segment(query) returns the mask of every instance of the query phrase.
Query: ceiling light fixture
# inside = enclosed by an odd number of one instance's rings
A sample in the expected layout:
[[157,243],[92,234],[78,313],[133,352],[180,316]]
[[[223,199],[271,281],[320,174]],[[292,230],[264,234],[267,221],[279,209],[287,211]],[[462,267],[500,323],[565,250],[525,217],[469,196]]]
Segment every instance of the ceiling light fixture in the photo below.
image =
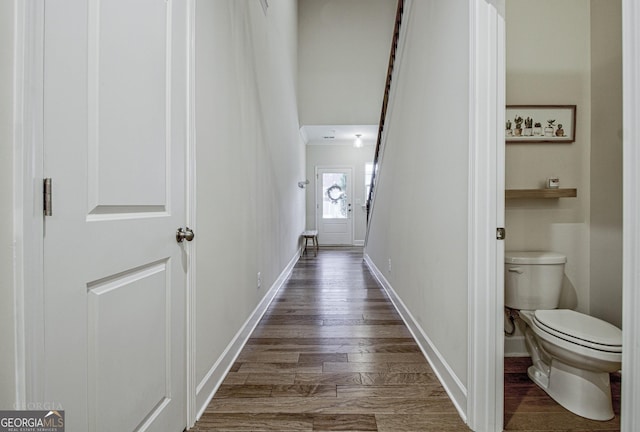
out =
[[363,135],[359,134],[356,134],[356,139],[353,144],[355,148],[360,148],[364,145],[363,144],[361,137]]

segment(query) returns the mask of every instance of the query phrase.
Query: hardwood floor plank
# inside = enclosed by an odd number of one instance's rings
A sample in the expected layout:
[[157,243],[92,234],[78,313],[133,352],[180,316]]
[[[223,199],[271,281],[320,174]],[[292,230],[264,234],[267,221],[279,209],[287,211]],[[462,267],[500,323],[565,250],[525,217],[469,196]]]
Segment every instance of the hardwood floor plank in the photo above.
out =
[[323,365],[323,372],[328,373],[336,373],[359,372],[388,372],[389,367],[387,363],[367,363],[359,362],[361,363],[341,362],[325,362]]
[[377,414],[376,419],[378,427],[378,431],[383,432],[461,432],[470,430],[461,419],[457,413],[441,413],[437,414],[426,413],[417,415],[413,414],[401,415]]
[[296,373],[248,373],[246,379],[245,384],[250,385],[262,384],[267,385],[290,384],[294,384]]
[[349,414],[337,415],[314,415],[313,430],[322,432],[337,431],[378,431],[375,415]]
[[265,325],[259,327],[255,330],[254,337],[289,338],[323,337],[324,338],[341,337],[348,334],[354,337],[367,337],[386,338],[411,337],[409,330],[403,325],[365,325],[343,326],[317,326],[301,325],[297,326],[275,325]]
[[337,397],[375,398],[382,397],[407,398],[415,398],[419,399],[426,398],[449,398],[440,384],[430,384],[428,385],[404,385],[392,386],[388,385],[382,386],[369,386],[365,385],[357,386],[350,385],[345,387],[341,385],[337,386]]
[[317,337],[303,338],[290,338],[284,341],[280,338],[258,338],[253,336],[247,341],[247,346],[260,345],[270,345],[281,346],[292,345],[313,346],[334,345],[372,347],[389,345],[391,344],[417,346],[412,337],[394,338],[382,338],[370,337],[366,338],[352,337],[326,338]]
[[290,352],[254,352],[246,350],[243,350],[236,360],[236,364],[239,364],[238,369],[242,366],[242,363],[252,362],[263,363],[298,363],[299,359],[299,353],[294,351]]
[[299,354],[299,363],[312,363],[335,362],[348,362],[348,353],[333,352],[331,353],[303,353]]
[[309,432],[313,431],[313,417],[308,415],[300,414],[272,414],[268,413],[252,414],[228,414],[224,414],[208,415],[206,414],[200,419],[194,428],[190,429],[191,432],[235,431],[266,431],[283,432],[290,431]]
[[209,413],[289,413],[356,414],[417,414],[429,412],[434,413],[456,413],[455,409],[450,400],[443,398],[404,399],[384,397],[364,399],[358,398],[330,398],[312,397],[304,398],[303,404],[298,397],[263,397],[259,398],[214,398],[204,412]]
[[422,362],[426,364],[426,358],[420,353],[353,353],[348,355],[348,362],[369,362],[406,363],[417,363]]
[[311,384],[307,385],[301,384],[295,384],[293,385],[279,385],[273,386],[271,396],[276,397],[291,397],[295,396],[304,397],[337,397],[337,385],[325,385]]
[[362,373],[362,385],[398,385],[403,384],[407,385],[418,384],[435,384],[439,382],[436,376],[431,373]]
[[360,373],[320,373],[318,374],[297,374],[295,377],[295,384],[312,384],[316,383],[318,384],[333,385],[362,384],[363,381]]
[[402,321],[398,319],[349,319],[338,318],[334,319],[324,319],[322,325],[329,326],[358,325],[403,325]]
[[224,384],[220,386],[215,395],[216,398],[228,398],[232,397],[236,398],[243,397],[267,397],[272,395],[273,385],[232,385]]
[[232,372],[228,373],[224,380],[222,385],[234,385],[245,384],[247,380],[249,374],[247,373],[241,373]]
[[287,374],[296,373],[321,373],[323,370],[323,363],[305,363],[301,364],[297,363],[249,363],[243,363],[239,371],[241,373],[283,373]]
[[433,374],[433,371],[430,365],[425,361],[419,362],[411,363],[413,362],[393,363],[389,363],[389,372],[394,373],[429,373]]

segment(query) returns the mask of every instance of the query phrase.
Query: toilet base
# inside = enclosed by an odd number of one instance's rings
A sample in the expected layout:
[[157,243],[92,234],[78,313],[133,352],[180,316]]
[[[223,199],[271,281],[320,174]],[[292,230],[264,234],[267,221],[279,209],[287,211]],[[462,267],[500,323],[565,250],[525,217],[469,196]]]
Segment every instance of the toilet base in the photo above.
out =
[[610,378],[609,373],[588,371],[568,365],[554,358],[551,363],[548,375],[534,365],[528,368],[528,376],[551,397],[563,407],[580,416],[593,420],[604,421],[612,419],[614,415],[611,398]]

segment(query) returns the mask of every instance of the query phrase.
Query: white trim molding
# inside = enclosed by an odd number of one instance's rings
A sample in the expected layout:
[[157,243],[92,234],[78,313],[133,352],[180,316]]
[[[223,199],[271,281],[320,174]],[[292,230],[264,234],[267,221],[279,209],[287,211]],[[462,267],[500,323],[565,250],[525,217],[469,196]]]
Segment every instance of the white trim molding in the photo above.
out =
[[221,355],[198,385],[196,389],[196,401],[197,413],[196,420],[200,418],[218,389],[254,330],[265,313],[278,292],[283,286],[299,259],[303,249],[299,248],[291,260],[251,314]]
[[[197,189],[196,162],[197,158],[196,151],[195,96],[195,38],[196,0],[187,0],[187,38],[188,44],[187,53],[187,125],[186,166],[186,224],[197,233],[198,229],[196,216],[197,212],[197,204],[196,195]],[[196,307],[197,303],[196,294],[196,255],[197,249],[195,245],[189,244],[187,250],[189,255],[186,279],[186,332],[185,337],[186,345],[185,362],[186,368],[185,372],[186,382],[186,419],[188,428],[192,426],[196,420],[196,342]]]
[[640,164],[640,132],[638,128],[640,124],[640,30],[637,25],[640,21],[640,6],[636,0],[622,0],[623,54],[623,303],[623,338],[621,416],[621,430],[627,432],[640,430],[640,412],[637,408],[640,404],[640,317],[637,313],[640,309],[640,239],[640,174],[637,169]]
[[425,356],[434,372],[455,406],[463,420],[467,421],[466,411],[467,401],[467,392],[465,387],[433,343],[423,330],[417,321],[406,306],[399,297],[383,274],[376,266],[369,256],[365,252],[364,260],[374,276],[384,289],[395,308],[398,312]]
[[16,409],[28,409],[31,402],[44,402],[43,378],[44,339],[43,254],[43,232],[42,199],[36,199],[42,196],[43,162],[43,106],[44,20],[44,2],[33,0],[15,2],[14,91],[14,132],[13,155],[14,176],[13,197],[14,219],[14,279],[16,331]]
[[469,171],[468,231],[469,235],[468,264],[468,369],[466,414],[469,427],[477,431],[502,431],[503,421],[504,340],[503,335],[503,279],[502,275],[504,244],[496,239],[496,228],[504,226],[504,138],[503,133],[505,97],[504,18],[504,0],[469,0],[470,16]]

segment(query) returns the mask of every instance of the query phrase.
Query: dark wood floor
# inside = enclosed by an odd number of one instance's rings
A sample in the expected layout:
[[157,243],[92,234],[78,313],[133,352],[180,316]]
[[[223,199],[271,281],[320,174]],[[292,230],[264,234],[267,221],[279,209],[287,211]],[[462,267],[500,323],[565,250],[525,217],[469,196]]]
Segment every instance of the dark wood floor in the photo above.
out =
[[[468,431],[404,324],[383,291],[362,261],[362,248],[323,248],[315,258],[312,253],[303,257],[257,327],[202,417],[190,432],[214,431],[424,431]],[[614,401],[617,417],[609,422],[594,422],[576,416],[559,406],[529,380],[526,374],[529,359],[505,359],[505,430],[536,432],[549,431],[604,431],[619,430],[619,376],[613,376]]]
[[611,374],[611,380],[615,418],[609,421],[603,422],[585,419],[570,412],[559,405],[529,379],[527,375],[527,369],[531,364],[530,358],[505,358],[505,418],[504,425],[506,431],[546,432],[551,431],[620,431],[620,398],[621,382],[619,374]]
[[259,324],[203,416],[191,431],[462,431],[469,430],[464,424],[404,324],[381,288],[362,262],[362,248],[340,248],[336,249],[321,249],[316,258],[312,253],[303,257]]

